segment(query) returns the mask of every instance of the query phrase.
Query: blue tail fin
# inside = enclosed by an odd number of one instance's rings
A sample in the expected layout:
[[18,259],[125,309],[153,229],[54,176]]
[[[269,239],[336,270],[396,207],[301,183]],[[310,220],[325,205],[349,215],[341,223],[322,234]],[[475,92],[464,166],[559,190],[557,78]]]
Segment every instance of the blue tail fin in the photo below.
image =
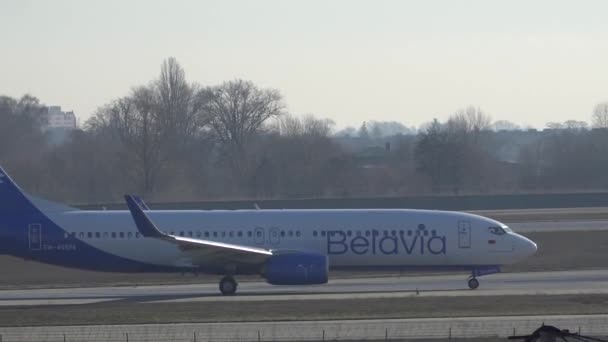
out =
[[38,215],[42,214],[4,170],[1,166],[0,168],[0,225],[2,225],[3,221],[15,216],[25,216]]
[[[34,250],[40,250],[42,246],[40,227],[52,227],[54,226],[44,214],[37,208],[0,166],[0,253],[5,253],[23,257],[27,251]],[[62,234],[59,229],[48,229],[49,237]]]

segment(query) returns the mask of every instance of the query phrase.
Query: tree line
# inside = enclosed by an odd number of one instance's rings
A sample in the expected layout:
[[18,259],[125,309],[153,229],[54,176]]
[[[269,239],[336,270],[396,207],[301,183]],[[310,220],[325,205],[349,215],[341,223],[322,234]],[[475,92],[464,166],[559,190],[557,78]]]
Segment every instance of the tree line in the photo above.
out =
[[608,103],[598,104],[592,114],[592,128],[584,122],[571,120],[561,123],[548,123],[546,130],[523,129],[508,121],[494,121],[479,108],[470,107],[457,111],[444,122],[433,120],[418,129],[407,127],[399,123],[369,121],[357,129],[349,128],[335,133],[334,121],[310,115],[298,116],[287,112],[283,97],[278,90],[261,88],[251,81],[234,79],[212,87],[188,82],[184,70],[173,57],[163,61],[158,77],[147,84],[134,87],[129,93],[104,105],[79,129],[69,131],[62,140],[52,139],[57,133],[45,128],[45,106],[35,97],[27,95],[19,99],[0,96],[0,161],[27,190],[55,199],[75,203],[96,203],[120,200],[123,193],[138,193],[157,201],[213,199],[396,196],[432,194],[502,193],[578,191],[599,191],[608,190]]

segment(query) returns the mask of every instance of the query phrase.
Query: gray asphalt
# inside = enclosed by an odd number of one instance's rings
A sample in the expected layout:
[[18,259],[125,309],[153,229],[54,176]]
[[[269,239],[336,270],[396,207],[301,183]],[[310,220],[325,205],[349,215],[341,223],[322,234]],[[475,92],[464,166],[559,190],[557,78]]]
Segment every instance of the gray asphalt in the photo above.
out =
[[523,222],[515,222],[506,224],[515,231],[520,233],[533,232],[567,231],[589,231],[608,230],[608,220],[576,220],[572,221],[545,221]]
[[244,301],[291,300],[357,298],[375,298],[421,296],[483,296],[539,294],[587,294],[608,293],[608,269],[588,271],[513,273],[496,274],[479,278],[481,283],[480,288],[473,291],[468,289],[466,283],[467,275],[404,276],[400,277],[350,279],[332,280],[329,284],[316,286],[274,286],[261,282],[244,282],[239,285],[238,295],[230,297],[220,296],[216,284],[162,285],[156,286],[50,289],[12,290],[0,291],[0,306],[27,305],[50,305],[83,304],[106,301],[122,300],[136,303],[165,302]]

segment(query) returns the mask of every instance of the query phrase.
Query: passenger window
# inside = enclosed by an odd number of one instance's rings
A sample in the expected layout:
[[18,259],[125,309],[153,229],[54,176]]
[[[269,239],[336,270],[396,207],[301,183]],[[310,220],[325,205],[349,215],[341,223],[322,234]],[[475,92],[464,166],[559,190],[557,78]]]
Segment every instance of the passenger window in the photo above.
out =
[[226,237],[226,233],[224,230],[221,234],[222,237]]
[[325,237],[326,233],[325,231],[321,231],[321,236],[324,237]]
[[252,237],[252,232],[250,231],[248,231],[247,235],[249,236],[247,237]]
[[193,237],[193,235],[192,231],[189,231],[188,234],[190,237]]
[[112,238],[116,238],[116,233],[114,232],[112,232],[111,235]]
[[369,237],[370,235],[370,231],[368,230],[366,231],[365,232],[365,236]]
[[242,237],[243,235],[242,231],[240,231],[237,233],[238,237]]
[[218,233],[217,232],[213,232],[213,237],[216,238],[218,237]]
[[119,235],[120,238],[124,238],[124,233],[122,232],[120,232]]
[[98,232],[96,232],[95,235],[96,238],[100,238],[101,236],[102,235]]
[[139,238],[140,237],[138,232],[136,232],[135,235],[136,238]]
[[258,236],[256,237],[262,237],[262,232],[261,231],[257,231],[256,235]]
[[132,238],[132,232],[128,232],[127,235],[127,236],[129,239]]
[[207,232],[204,232],[204,237],[207,238],[209,237],[209,232],[205,231]]
[[183,237],[184,236],[184,232],[182,231],[180,231],[179,235]]
[[202,233],[199,231],[196,232],[196,237],[199,238],[200,238]]
[[301,235],[300,231],[296,231],[295,235],[297,236],[295,237],[300,237]]
[[232,231],[229,232],[229,236],[231,239],[234,235],[234,232]]
[[81,239],[85,237],[84,233],[82,232],[79,233],[79,238],[81,238]]
[[289,231],[288,234],[289,237],[293,237],[293,231]]
[[281,231],[280,234],[281,237],[285,237],[285,231]]
[[87,235],[88,238],[92,238],[93,236],[94,235],[90,232],[88,232]]
[[317,231],[313,231],[313,237],[317,237],[318,234]]
[[104,238],[108,238],[109,237],[109,233],[108,232],[104,232],[103,235]]

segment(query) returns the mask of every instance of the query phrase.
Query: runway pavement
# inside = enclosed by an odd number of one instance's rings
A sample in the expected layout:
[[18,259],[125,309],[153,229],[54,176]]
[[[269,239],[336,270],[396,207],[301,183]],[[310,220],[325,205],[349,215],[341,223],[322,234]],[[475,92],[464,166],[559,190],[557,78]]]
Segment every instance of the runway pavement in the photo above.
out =
[[549,295],[572,294],[589,294],[608,293],[608,270],[517,273],[496,274],[480,278],[481,285],[479,289],[472,291],[467,288],[466,283],[467,275],[408,276],[379,278],[345,279],[332,280],[329,284],[316,286],[272,286],[262,282],[244,282],[239,285],[238,295],[225,297],[218,294],[217,284],[168,285],[129,287],[110,287],[54,289],[16,290],[0,291],[0,306],[51,305],[84,304],[108,301],[127,301],[135,303],[178,302],[292,300],[361,298],[376,298],[422,296],[483,296],[545,294]]
[[608,220],[575,220],[571,221],[542,221],[520,222],[515,222],[506,224],[515,231],[520,233],[535,232],[567,231],[599,231],[608,230]]

